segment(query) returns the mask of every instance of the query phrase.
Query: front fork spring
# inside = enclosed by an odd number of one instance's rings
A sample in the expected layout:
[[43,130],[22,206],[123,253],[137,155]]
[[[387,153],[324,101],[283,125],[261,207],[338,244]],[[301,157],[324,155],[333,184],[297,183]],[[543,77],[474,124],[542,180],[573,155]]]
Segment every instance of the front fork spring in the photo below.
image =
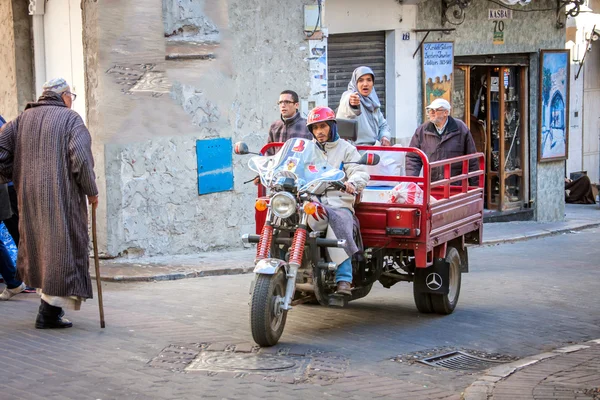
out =
[[256,260],[260,260],[268,258],[272,242],[273,236],[273,227],[270,225],[264,225],[262,230],[257,248]]
[[307,229],[304,227],[298,227],[295,233],[290,250],[289,265],[294,264],[298,266],[302,264],[303,253],[306,241],[307,235]]

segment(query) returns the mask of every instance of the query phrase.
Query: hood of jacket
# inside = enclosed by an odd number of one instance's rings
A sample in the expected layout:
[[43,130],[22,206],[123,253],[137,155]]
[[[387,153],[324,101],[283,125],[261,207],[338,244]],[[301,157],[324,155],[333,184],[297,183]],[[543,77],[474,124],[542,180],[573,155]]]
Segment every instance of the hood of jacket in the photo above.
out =
[[67,107],[62,99],[61,95],[50,91],[45,91],[39,98],[37,102],[31,102],[26,105],[25,110],[36,107],[43,106],[52,106]]

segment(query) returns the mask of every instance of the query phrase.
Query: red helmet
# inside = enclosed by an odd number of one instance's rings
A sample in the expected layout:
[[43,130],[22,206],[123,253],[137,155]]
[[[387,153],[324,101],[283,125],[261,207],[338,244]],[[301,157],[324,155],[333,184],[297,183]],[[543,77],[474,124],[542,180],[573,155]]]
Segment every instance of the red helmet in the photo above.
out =
[[328,107],[318,106],[309,112],[307,119],[307,126],[311,126],[313,124],[321,122],[330,121],[336,122],[336,117],[334,111]]

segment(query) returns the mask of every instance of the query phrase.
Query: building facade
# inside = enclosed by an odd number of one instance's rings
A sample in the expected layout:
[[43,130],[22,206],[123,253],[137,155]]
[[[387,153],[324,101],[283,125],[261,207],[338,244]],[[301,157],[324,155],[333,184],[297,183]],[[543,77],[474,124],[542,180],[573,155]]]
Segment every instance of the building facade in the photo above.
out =
[[600,1],[591,0],[578,16],[567,21],[566,48],[571,49],[572,63],[570,81],[570,93],[572,113],[569,134],[569,158],[567,164],[567,174],[586,171],[592,183],[600,184],[600,119],[597,111],[600,107],[600,42]]
[[[526,210],[539,221],[560,220],[564,213],[563,181],[565,161],[537,162],[538,59],[540,49],[564,49],[566,29],[557,27],[556,1],[543,0],[522,9],[550,9],[554,11],[516,12],[490,19],[490,11],[503,8],[485,1],[453,2],[442,0],[375,0],[367,5],[359,0],[296,1],[256,0],[142,1],[30,1],[28,13],[13,0],[11,5],[12,23],[1,28],[12,34],[13,41],[0,47],[0,54],[13,54],[11,63],[29,62],[27,69],[0,67],[0,73],[14,78],[0,83],[9,118],[17,115],[46,79],[61,75],[71,82],[78,95],[76,110],[84,116],[92,135],[101,199],[98,224],[101,249],[105,254],[180,254],[240,246],[240,234],[254,231],[254,186],[242,183],[254,177],[246,167],[247,157],[231,156],[231,143],[242,140],[257,150],[265,143],[270,124],[279,117],[276,102],[280,91],[291,88],[300,94],[302,114],[316,105],[336,106],[355,66],[370,65],[376,73],[376,87],[396,143],[407,145],[416,127],[423,121],[424,93],[421,43],[449,42],[453,45],[454,69],[435,89],[451,82],[455,115],[471,124],[472,130],[485,121],[482,150],[492,158],[494,134],[492,117],[499,119],[492,105],[494,95],[518,96],[519,111],[503,108],[502,126],[520,129],[518,134],[501,132],[505,155],[520,154],[510,166],[513,173],[488,174],[488,182],[498,189],[488,194],[488,205],[499,212]],[[470,123],[484,81],[486,109]],[[466,4],[460,21],[452,20],[454,3]],[[500,201],[518,206],[501,210]],[[33,53],[28,49],[26,36],[33,41]],[[564,10],[559,10],[559,22],[564,23]],[[499,20],[503,26],[501,41],[498,32]]]

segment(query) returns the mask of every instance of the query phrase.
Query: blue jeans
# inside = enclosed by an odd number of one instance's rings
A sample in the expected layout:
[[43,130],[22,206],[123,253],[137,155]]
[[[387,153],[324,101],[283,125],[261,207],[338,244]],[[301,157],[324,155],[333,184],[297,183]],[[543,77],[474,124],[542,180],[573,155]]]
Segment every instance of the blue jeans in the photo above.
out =
[[335,279],[336,283],[343,281],[347,282],[352,283],[352,267],[351,258],[347,258],[346,260],[341,263],[338,267],[336,271],[336,275]]
[[22,283],[22,281],[16,279],[16,268],[5,245],[1,239],[0,242],[0,273],[4,279],[6,284],[7,288],[12,289],[19,287]]

